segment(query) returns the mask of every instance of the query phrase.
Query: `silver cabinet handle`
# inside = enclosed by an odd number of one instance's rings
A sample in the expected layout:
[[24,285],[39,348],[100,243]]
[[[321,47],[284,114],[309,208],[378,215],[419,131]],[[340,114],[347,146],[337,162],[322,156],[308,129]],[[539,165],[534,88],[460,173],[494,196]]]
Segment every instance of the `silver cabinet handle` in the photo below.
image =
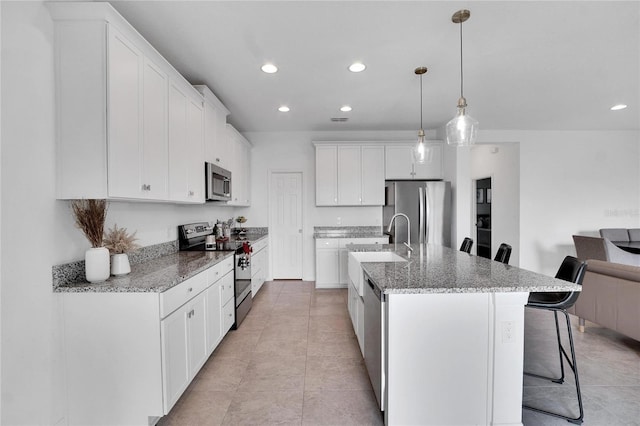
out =
[[149,184],[142,184],[142,190],[145,191],[150,191],[151,189],[151,185]]
[[194,195],[194,191],[189,190],[191,191],[188,192],[188,196],[193,196]]
[[192,292],[193,290],[193,289],[191,286],[189,289],[188,287],[188,292]]

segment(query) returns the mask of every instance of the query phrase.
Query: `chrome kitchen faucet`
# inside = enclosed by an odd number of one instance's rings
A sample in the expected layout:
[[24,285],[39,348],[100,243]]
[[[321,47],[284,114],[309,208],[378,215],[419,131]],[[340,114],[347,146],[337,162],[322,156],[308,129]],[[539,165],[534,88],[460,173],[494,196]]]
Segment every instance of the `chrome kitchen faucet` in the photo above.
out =
[[406,244],[410,246],[410,221],[408,216],[402,213],[398,213],[394,214],[390,221],[387,231],[389,234],[391,231],[392,227],[395,220],[398,216],[401,216],[405,218],[407,222],[407,240]]

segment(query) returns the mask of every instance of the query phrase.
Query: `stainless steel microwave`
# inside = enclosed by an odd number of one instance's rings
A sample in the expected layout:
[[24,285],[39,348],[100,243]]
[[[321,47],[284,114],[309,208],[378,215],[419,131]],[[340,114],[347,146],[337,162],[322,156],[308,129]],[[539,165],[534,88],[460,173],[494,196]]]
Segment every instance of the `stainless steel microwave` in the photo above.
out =
[[206,193],[206,201],[227,201],[231,200],[231,172],[211,163],[205,162],[205,169]]

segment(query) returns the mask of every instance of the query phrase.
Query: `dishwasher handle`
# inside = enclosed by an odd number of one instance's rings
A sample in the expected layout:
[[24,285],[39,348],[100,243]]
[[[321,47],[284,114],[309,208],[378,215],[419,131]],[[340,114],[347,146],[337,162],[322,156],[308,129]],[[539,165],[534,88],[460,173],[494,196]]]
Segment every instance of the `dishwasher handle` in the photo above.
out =
[[371,280],[372,279],[367,278],[367,283],[371,290],[375,296],[379,301],[384,302],[384,295],[381,291]]

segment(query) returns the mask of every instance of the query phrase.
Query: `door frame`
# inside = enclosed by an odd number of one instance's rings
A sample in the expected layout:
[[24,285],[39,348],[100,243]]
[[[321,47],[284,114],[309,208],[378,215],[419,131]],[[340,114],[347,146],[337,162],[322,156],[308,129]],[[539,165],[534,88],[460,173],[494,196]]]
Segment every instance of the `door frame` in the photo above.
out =
[[[477,255],[477,247],[478,243],[477,230],[477,206],[476,199],[477,181],[489,178],[491,179],[492,199],[494,198],[494,193],[493,184],[495,180],[494,173],[478,178],[472,178],[471,191],[471,229],[473,233],[474,244],[472,248],[471,254]],[[493,232],[491,232],[491,248],[492,254],[491,258],[493,258],[494,245],[493,236]]]
[[[273,219],[271,215],[271,199],[272,201],[271,184],[273,175],[284,173],[299,173],[301,176],[301,196],[300,200],[301,204],[301,224],[302,232],[301,236],[302,240],[301,249],[302,263],[301,280],[304,280],[305,274],[305,256],[307,251],[305,248],[306,224],[306,214],[305,201],[306,203],[305,191],[306,177],[303,169],[299,168],[276,168],[274,169],[268,169],[268,192],[267,196],[268,204],[267,208],[268,224],[268,228],[273,230]],[[266,277],[270,280],[273,280],[273,255],[274,251],[272,246],[269,251],[269,265],[270,277]],[[272,238],[270,238],[269,240],[271,245]]]

